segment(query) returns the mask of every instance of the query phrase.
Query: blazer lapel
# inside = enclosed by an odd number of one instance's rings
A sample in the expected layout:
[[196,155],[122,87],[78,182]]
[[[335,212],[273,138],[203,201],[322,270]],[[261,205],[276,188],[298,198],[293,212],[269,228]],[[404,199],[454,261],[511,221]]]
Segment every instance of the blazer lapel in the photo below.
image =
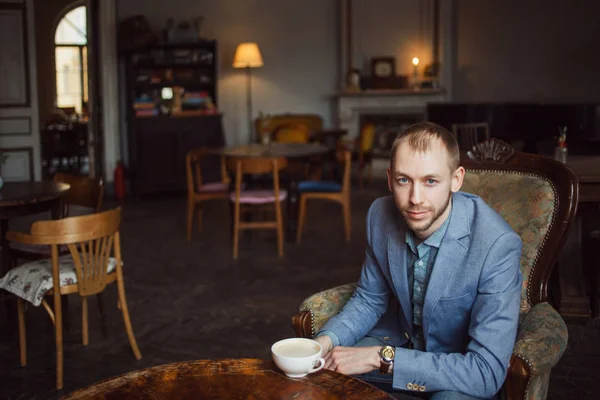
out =
[[388,262],[395,291],[406,319],[405,323],[412,333],[413,319],[412,307],[408,284],[406,254],[407,256],[407,246],[405,242],[405,229],[399,229],[393,231],[388,234],[387,252],[388,252]]
[[441,244],[435,260],[426,293],[423,311],[423,330],[425,338],[427,337],[428,328],[432,310],[439,300],[447,283],[462,260],[467,252],[468,246],[460,240],[469,234],[469,228],[467,215],[466,202],[462,196],[453,195],[453,201],[449,224],[445,235]]

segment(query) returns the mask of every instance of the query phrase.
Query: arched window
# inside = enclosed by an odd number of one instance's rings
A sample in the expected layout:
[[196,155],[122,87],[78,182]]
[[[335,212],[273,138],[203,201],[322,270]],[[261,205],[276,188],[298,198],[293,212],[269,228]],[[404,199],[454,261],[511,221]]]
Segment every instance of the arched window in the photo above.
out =
[[88,92],[87,39],[86,6],[79,6],[67,12],[58,23],[55,34],[56,95],[56,106],[62,108],[68,108],[73,107],[78,114],[87,113]]

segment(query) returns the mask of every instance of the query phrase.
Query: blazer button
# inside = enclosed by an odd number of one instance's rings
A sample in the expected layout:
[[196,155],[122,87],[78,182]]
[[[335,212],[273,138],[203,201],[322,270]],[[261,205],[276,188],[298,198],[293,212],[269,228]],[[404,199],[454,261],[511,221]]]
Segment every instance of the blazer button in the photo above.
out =
[[418,389],[418,391],[423,392],[427,389],[426,388],[425,386],[419,386]]
[[413,384],[411,383],[409,383],[406,385],[407,389],[412,390],[413,390]]

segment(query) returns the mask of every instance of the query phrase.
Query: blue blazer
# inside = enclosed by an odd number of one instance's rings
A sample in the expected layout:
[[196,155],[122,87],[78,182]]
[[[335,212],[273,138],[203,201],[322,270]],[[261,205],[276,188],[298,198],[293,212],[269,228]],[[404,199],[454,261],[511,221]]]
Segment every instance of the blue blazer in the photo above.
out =
[[[426,352],[397,347],[393,369],[393,387],[406,390],[414,385],[424,386],[427,392],[446,390],[460,392],[479,398],[492,398],[500,389],[505,379],[518,328],[522,276],[520,270],[521,240],[502,217],[477,196],[462,192],[453,193],[449,225],[436,257],[427,289],[423,311],[423,330]],[[367,221],[367,241],[366,256],[356,290],[341,312],[326,323],[322,330],[333,332],[342,346],[351,346],[365,336],[377,336],[397,346],[402,346],[413,331],[412,305],[408,285],[408,275],[413,267],[407,265],[406,225],[391,196],[376,199],[368,211]]]

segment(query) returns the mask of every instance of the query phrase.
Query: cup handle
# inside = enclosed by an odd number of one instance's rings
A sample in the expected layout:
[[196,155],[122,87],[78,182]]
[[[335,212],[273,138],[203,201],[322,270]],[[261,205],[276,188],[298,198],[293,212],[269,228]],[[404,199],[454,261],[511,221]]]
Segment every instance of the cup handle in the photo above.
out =
[[308,373],[312,373],[316,372],[320,370],[324,367],[325,363],[325,362],[324,358],[320,358],[316,360],[320,365],[315,367],[312,367],[308,372]]

